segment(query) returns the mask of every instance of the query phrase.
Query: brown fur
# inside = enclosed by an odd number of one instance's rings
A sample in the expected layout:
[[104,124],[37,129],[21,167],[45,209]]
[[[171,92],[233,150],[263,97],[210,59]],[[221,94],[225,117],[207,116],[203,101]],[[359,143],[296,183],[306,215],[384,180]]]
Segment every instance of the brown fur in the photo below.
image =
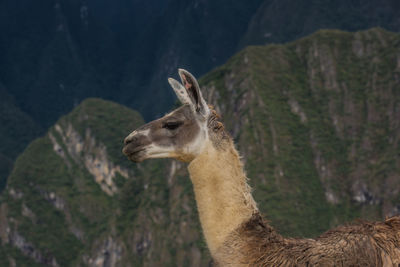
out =
[[363,222],[353,225],[338,227],[327,232],[315,239],[299,239],[283,238],[261,218],[260,214],[255,213],[250,220],[243,224],[231,234],[219,251],[217,257],[224,260],[217,263],[223,266],[345,266],[398,266],[400,262],[400,216],[393,217],[381,222]]

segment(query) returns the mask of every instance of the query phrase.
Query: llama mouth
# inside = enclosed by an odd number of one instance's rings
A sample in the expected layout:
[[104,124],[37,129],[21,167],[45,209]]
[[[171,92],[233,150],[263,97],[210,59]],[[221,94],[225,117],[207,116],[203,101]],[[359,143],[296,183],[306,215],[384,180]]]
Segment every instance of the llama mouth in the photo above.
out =
[[137,156],[133,155],[128,158],[133,162],[138,163],[139,163],[143,161],[144,159],[141,157],[139,157],[136,155]]
[[142,157],[146,148],[142,147],[137,147],[132,150],[129,146],[125,146],[122,151],[124,155],[126,155],[131,161],[135,162],[139,162],[143,161],[143,157]]

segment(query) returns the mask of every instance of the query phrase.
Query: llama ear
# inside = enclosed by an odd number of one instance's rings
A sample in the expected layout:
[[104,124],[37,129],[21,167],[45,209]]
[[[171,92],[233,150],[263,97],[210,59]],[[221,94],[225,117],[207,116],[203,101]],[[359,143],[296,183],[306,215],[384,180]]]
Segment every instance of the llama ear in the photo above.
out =
[[195,111],[196,112],[206,118],[209,112],[209,109],[204,99],[200,90],[200,88],[197,81],[193,75],[187,71],[183,69],[179,69],[178,71],[183,85],[186,90],[188,96],[189,96],[191,104]]
[[168,81],[180,101],[183,105],[187,104],[191,104],[191,101],[189,96],[184,86],[173,78],[168,78]]

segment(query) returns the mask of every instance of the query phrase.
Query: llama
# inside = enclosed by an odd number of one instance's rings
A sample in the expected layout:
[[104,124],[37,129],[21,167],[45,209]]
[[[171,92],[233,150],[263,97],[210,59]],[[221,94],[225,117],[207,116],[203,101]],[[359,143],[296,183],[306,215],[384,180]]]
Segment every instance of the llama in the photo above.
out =
[[178,98],[183,105],[170,113],[135,130],[125,138],[123,152],[131,161],[138,162],[151,158],[173,158],[189,163],[188,168],[194,191],[201,224],[207,244],[216,265],[221,266],[396,266],[400,266],[400,216],[389,218],[382,222],[365,222],[353,225],[339,227],[329,231],[314,239],[299,239],[285,238],[280,235],[262,219],[252,195],[240,158],[231,138],[220,121],[218,115],[206,102],[202,96],[197,80],[186,70],[179,69],[180,83],[172,78],[168,79]]

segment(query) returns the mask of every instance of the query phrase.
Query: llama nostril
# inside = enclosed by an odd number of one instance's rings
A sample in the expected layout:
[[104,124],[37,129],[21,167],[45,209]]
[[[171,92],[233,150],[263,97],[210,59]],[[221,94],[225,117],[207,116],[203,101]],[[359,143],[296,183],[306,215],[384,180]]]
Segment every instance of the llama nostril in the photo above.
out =
[[132,137],[133,136],[128,136],[126,139],[125,137],[124,144],[127,145],[131,143],[136,141],[137,139],[138,138],[134,136]]
[[132,142],[132,138],[128,137],[124,139],[124,144],[127,145]]

